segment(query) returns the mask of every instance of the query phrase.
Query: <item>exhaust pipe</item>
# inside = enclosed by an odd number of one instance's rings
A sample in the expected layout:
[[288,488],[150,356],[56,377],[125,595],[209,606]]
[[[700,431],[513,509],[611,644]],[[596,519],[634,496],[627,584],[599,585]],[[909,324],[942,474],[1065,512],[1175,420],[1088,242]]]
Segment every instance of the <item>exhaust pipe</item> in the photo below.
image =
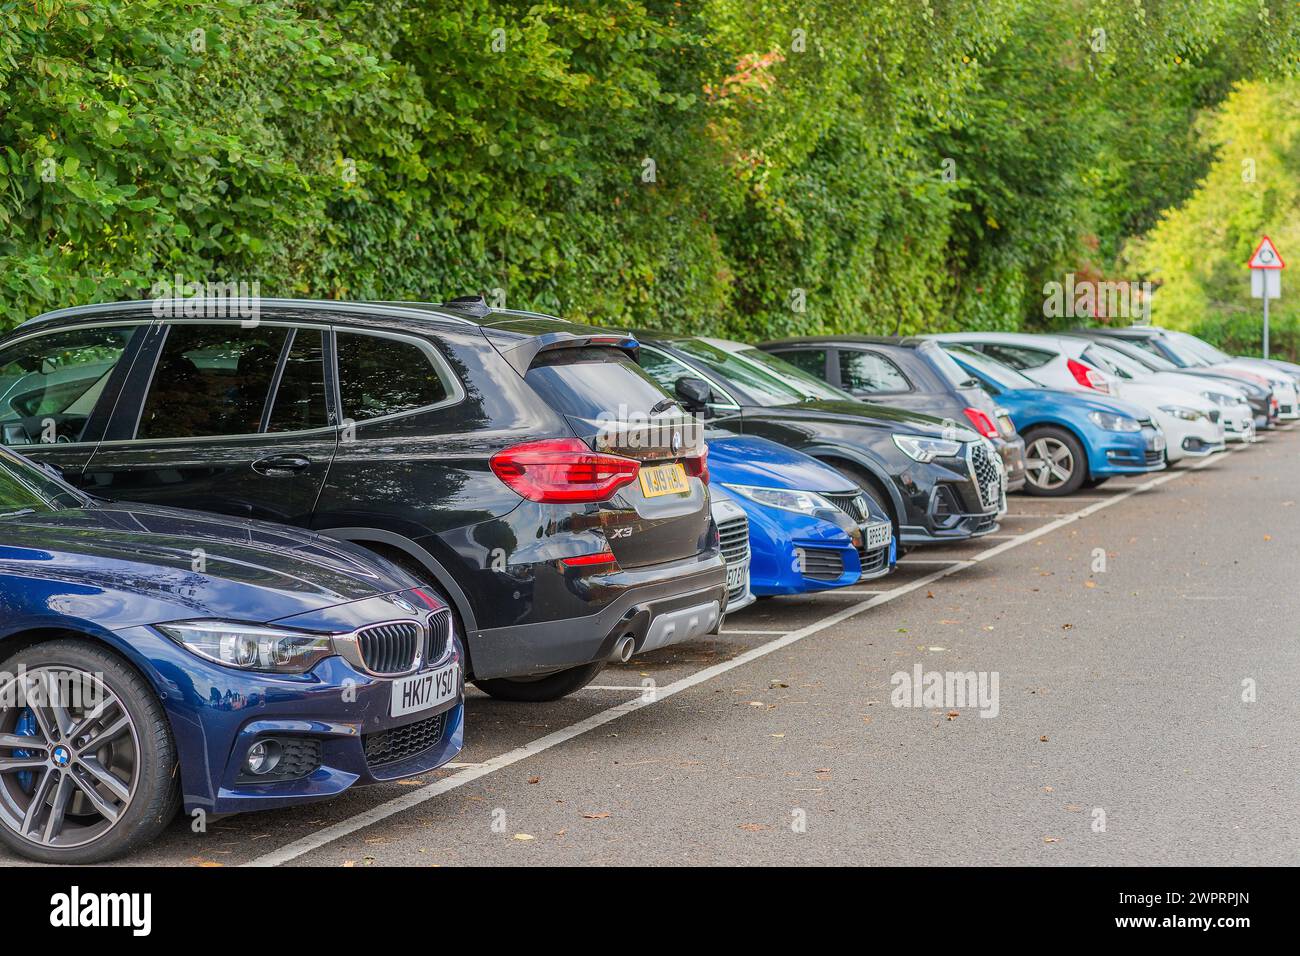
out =
[[629,661],[632,656],[634,651],[635,641],[631,635],[625,635],[617,640],[609,657],[610,662],[625,663]]

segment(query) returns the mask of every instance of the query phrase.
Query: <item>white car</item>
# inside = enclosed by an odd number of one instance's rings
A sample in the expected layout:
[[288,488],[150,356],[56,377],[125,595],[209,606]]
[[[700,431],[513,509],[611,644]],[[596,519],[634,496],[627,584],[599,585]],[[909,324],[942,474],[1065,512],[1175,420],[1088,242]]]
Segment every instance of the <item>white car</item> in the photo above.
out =
[[1090,363],[1083,355],[1092,341],[1076,337],[1024,333],[966,332],[932,336],[938,341],[966,345],[1010,366],[1040,384],[1059,389],[1101,392],[1144,408],[1167,437],[1166,460],[1171,463],[1186,457],[1205,457],[1225,448],[1225,431],[1218,407],[1197,392],[1156,383],[1123,379]]
[[1195,364],[1211,368],[1220,368],[1252,373],[1266,379],[1273,389],[1279,404],[1278,417],[1283,420],[1300,420],[1300,389],[1295,378],[1279,364],[1262,359],[1230,356],[1201,339],[1188,333],[1172,330],[1162,330],[1166,342]]
[[1162,385],[1186,391],[1205,399],[1217,407],[1217,420],[1222,423],[1226,441],[1253,441],[1255,437],[1255,421],[1245,392],[1229,383],[1207,379],[1175,371],[1154,370],[1143,362],[1107,342],[1080,337],[1089,344],[1081,355],[1085,361],[1123,381]]
[[715,487],[711,491],[711,506],[712,516],[719,530],[721,541],[721,547],[727,568],[728,601],[726,613],[730,614],[754,603],[756,598],[751,589],[750,578],[750,564],[751,558],[748,519],[743,509],[732,500],[729,494]]

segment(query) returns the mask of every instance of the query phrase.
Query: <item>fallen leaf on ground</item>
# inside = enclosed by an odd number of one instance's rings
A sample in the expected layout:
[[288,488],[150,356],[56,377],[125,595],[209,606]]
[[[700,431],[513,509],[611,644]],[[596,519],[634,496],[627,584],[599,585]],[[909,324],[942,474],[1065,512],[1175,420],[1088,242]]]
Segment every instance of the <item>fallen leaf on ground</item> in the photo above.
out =
[[605,819],[612,816],[611,812],[600,812],[596,813],[586,813],[582,814],[583,818],[591,820]]
[[530,841],[536,839],[533,835],[525,833],[516,833],[513,837],[514,840],[521,841]]
[[956,718],[960,716],[959,712],[955,710],[947,712],[946,717],[949,721],[955,720]]
[[770,826],[757,823],[745,823],[739,825],[738,828],[747,831],[754,832],[774,829]]
[[536,784],[540,782],[540,777],[536,776],[528,778],[527,783],[530,784]]
[[1045,735],[1043,735],[1039,737],[1040,742],[1048,742],[1049,738]]

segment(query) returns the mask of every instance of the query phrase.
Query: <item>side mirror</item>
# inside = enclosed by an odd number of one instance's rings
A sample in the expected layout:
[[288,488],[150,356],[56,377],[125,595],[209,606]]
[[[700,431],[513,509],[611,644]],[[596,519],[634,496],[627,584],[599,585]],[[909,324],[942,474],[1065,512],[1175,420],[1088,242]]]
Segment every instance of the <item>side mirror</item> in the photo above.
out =
[[675,385],[675,394],[687,410],[694,412],[699,412],[705,410],[712,395],[712,390],[708,383],[701,379],[693,377],[684,377],[677,379]]

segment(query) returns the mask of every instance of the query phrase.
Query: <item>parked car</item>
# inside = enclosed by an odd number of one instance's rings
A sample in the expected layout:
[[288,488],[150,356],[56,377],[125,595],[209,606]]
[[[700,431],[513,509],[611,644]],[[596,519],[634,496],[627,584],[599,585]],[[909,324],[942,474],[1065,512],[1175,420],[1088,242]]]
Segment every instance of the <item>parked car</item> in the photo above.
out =
[[943,334],[933,338],[946,344],[962,344],[986,354],[1020,371],[1040,384],[1059,389],[1092,391],[1124,399],[1142,408],[1164,432],[1167,442],[1165,453],[1166,461],[1172,463],[1187,457],[1205,457],[1225,448],[1225,434],[1218,408],[1194,392],[1145,382],[1123,380],[1086,360],[1089,341],[1075,337],[1019,333],[969,332]]
[[717,631],[726,605],[726,569],[708,504],[706,449],[691,420],[637,365],[634,338],[537,314],[493,310],[474,297],[441,305],[261,299],[256,323],[221,317],[221,301],[129,302],[64,310],[30,321],[0,341],[0,371],[22,369],[30,383],[86,364],[94,370],[83,389],[50,393],[20,407],[0,405],[0,426],[31,455],[61,468],[71,482],[99,496],[279,521],[357,543],[406,568],[452,608],[465,634],[469,675],[487,693],[510,700],[552,700],[589,683],[606,661]]
[[1290,420],[1300,418],[1300,399],[1297,395],[1297,383],[1290,373],[1262,360],[1239,358],[1227,355],[1188,333],[1151,326],[1134,326],[1125,328],[1099,327],[1090,331],[1098,335],[1123,339],[1165,358],[1181,368],[1192,369],[1207,369],[1267,385],[1273,392],[1278,404],[1277,412],[1279,419]]
[[1140,474],[1164,469],[1165,436],[1141,408],[1104,395],[1048,388],[984,353],[959,345],[944,345],[946,351],[962,367],[976,377],[994,400],[1007,409],[1027,444],[1027,492],[1050,497],[1072,494],[1082,487],[1097,487],[1112,476]]
[[1106,341],[1078,337],[1089,344],[1081,355],[1088,363],[1110,374],[1126,389],[1133,383],[1155,384],[1181,390],[1198,396],[1217,407],[1210,413],[1211,421],[1215,421],[1215,410],[1223,427],[1225,440],[1241,440],[1254,437],[1254,418],[1244,391],[1231,384],[1183,374],[1177,371],[1154,371],[1144,364],[1111,347]]
[[1024,443],[1004,415],[1000,423],[997,407],[975,381],[951,361],[936,343],[917,337],[875,337],[859,335],[843,335],[786,339],[762,343],[758,347],[773,354],[864,401],[894,406],[966,424],[993,444],[1002,459],[1007,478],[1007,492],[1019,491],[1024,485]]
[[181,807],[218,814],[292,806],[340,794],[348,788],[422,774],[455,757],[463,741],[461,645],[448,608],[401,569],[350,544],[260,522],[92,500],[33,464],[0,447],[0,774],[0,839],[15,852],[43,862],[90,863],[127,853],[155,838]]
[[[1278,404],[1265,380],[1244,376],[1238,377],[1206,367],[1194,367],[1180,368],[1160,355],[1142,348],[1131,341],[1109,336],[1091,334],[1092,329],[1072,330],[1071,335],[1082,335],[1105,343],[1108,348],[1119,352],[1153,372],[1175,372],[1190,380],[1198,380],[1209,385],[1202,396],[1217,402],[1221,386],[1227,385],[1243,394],[1252,415],[1253,433],[1277,421]],[[1235,435],[1229,429],[1228,440],[1250,440],[1254,434]]]
[[723,340],[655,332],[638,333],[641,366],[665,388],[673,389],[684,405],[708,417],[715,426],[749,436],[759,436],[800,451],[834,467],[889,515],[900,548],[961,539],[993,532],[1005,504],[1005,479],[1000,460],[987,441],[968,428],[949,425],[933,417],[881,405],[866,404],[785,362],[754,347]]
[[714,477],[710,491],[712,517],[718,529],[721,550],[726,562],[728,598],[727,611],[728,615],[754,603],[756,597],[751,585],[751,544],[750,525],[745,509],[726,490],[719,486]]
[[[843,474],[807,455],[759,437],[710,434],[708,440],[713,491],[724,488],[747,516],[750,562],[750,588],[759,596],[802,593],[846,586],[888,575],[896,564],[896,549],[890,517]],[[727,529],[720,523],[724,552],[730,539]]]

